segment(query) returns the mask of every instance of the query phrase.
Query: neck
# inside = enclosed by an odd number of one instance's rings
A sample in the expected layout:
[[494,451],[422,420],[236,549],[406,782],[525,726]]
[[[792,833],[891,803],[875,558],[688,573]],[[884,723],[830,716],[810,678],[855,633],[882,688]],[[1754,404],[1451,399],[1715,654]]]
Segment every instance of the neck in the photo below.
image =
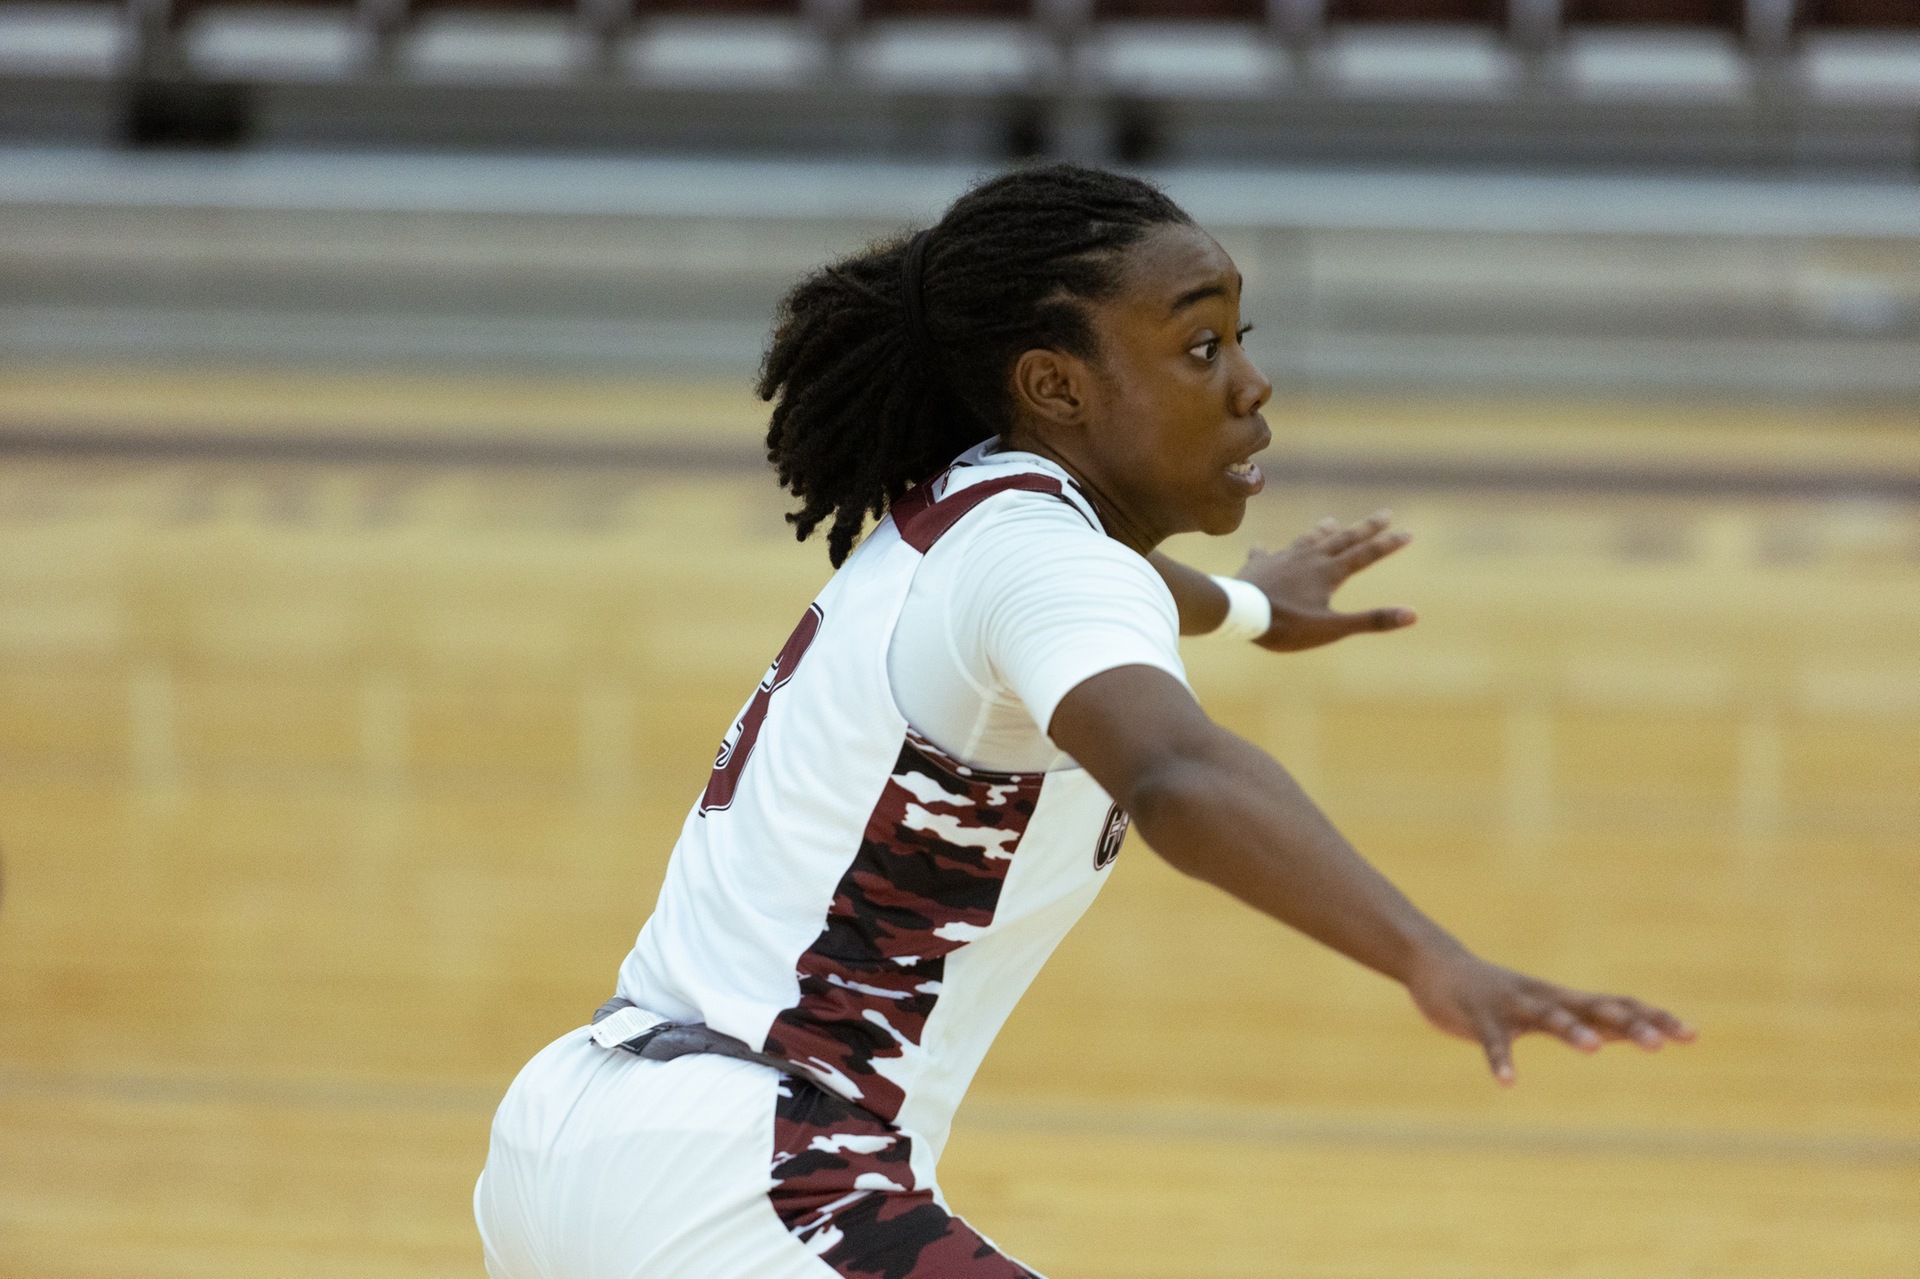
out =
[[1082,466],[1066,453],[1046,442],[1023,433],[1017,436],[1002,437],[1006,446],[1042,456],[1065,470],[1092,504],[1108,535],[1143,556],[1150,554],[1162,539],[1151,532],[1145,522],[1134,517]]

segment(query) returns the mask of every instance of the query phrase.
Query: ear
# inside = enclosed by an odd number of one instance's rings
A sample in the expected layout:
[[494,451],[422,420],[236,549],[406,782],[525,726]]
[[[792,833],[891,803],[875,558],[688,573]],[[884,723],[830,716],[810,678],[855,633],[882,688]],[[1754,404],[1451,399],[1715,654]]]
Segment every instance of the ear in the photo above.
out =
[[1011,370],[1012,392],[1016,416],[1059,427],[1077,426],[1085,420],[1091,404],[1092,372],[1085,361],[1066,353],[1044,348],[1036,348],[1020,353]]

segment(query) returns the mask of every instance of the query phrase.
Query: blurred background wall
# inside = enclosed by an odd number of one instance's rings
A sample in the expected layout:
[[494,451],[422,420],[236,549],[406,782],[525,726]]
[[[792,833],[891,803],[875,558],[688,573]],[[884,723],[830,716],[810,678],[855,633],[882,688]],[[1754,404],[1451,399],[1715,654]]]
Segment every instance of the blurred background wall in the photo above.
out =
[[1109,890],[1020,1008],[962,1114],[943,1177],[958,1209],[1053,1276],[1886,1276],[1920,1274],[1920,974],[1911,957],[1920,850],[1920,8],[1908,0],[897,0],[0,2],[0,1276],[480,1275],[467,1204],[492,1107],[519,1064],[604,998],[729,719],[828,570],[821,547],[792,543],[749,388],[776,302],[801,273],[868,240],[925,224],[980,175],[1050,156],[1129,166],[1159,180],[1222,240],[1246,274],[1250,348],[1277,383],[1267,489],[1235,537],[1173,548],[1216,572],[1318,520],[1392,506],[1416,543],[1348,588],[1349,604],[1412,603],[1419,627],[1293,658],[1192,640],[1186,659],[1209,711],[1277,754],[1369,854],[1471,943],[1504,962],[1672,1003],[1705,1028],[1700,1045],[1653,1059],[1526,1047],[1519,1091],[1496,1096],[1468,1048],[1434,1038],[1393,990],[1128,849]]

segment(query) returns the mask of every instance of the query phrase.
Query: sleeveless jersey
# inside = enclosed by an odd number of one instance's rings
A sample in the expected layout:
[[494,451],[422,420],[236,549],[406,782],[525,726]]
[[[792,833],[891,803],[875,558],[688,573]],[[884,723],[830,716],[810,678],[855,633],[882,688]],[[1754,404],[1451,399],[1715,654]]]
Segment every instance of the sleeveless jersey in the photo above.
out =
[[987,518],[1010,491],[1047,494],[1073,505],[1097,532],[1100,522],[1085,497],[1059,479],[1015,464],[958,466],[908,494],[848,558],[806,612],[727,735],[704,794],[683,825],[656,908],[620,971],[619,994],[647,1011],[678,1021],[699,1021],[803,1069],[817,1082],[912,1137],[911,1173],[928,1188],[954,1112],[997,1032],[1048,956],[1098,893],[1127,828],[1127,818],[1083,769],[1008,775],[966,766],[915,733],[897,708],[888,678],[888,646],[921,557],[962,519]]

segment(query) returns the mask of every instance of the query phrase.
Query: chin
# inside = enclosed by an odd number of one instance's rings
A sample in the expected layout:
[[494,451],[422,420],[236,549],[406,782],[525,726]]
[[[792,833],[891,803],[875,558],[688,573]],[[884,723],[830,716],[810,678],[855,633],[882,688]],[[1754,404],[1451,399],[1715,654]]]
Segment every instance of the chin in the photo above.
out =
[[1208,509],[1198,530],[1212,536],[1220,536],[1236,532],[1244,520],[1247,502],[1244,498],[1229,505]]

